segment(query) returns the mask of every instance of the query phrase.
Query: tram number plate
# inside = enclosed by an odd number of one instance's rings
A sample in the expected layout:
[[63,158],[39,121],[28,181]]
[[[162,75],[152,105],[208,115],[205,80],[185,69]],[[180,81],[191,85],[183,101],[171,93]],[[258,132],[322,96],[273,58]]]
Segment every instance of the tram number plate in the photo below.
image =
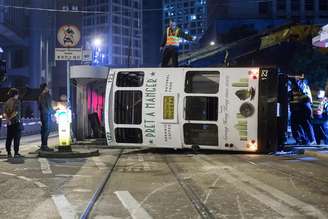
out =
[[174,96],[164,96],[163,103],[164,101],[163,106],[163,119],[168,120],[173,120],[174,118]]

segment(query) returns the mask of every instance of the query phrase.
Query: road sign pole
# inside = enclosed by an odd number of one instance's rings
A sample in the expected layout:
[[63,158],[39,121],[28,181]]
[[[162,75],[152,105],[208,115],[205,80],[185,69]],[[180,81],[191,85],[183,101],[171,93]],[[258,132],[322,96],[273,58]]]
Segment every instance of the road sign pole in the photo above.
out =
[[67,107],[70,108],[70,62],[68,59],[67,64]]

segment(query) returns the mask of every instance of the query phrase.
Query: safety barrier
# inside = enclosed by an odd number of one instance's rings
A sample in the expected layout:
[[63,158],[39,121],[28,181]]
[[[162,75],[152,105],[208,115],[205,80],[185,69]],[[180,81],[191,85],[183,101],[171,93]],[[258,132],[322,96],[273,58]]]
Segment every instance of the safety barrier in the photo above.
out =
[[[22,130],[22,134],[23,136],[30,135],[39,134],[40,132],[41,126],[40,119],[38,118],[23,118],[22,120],[24,128],[23,132]],[[0,130],[0,138],[5,138],[6,136],[7,129],[7,125],[5,120],[3,120],[2,123]],[[54,122],[52,122],[51,129],[51,131],[53,131],[57,130],[57,124]]]

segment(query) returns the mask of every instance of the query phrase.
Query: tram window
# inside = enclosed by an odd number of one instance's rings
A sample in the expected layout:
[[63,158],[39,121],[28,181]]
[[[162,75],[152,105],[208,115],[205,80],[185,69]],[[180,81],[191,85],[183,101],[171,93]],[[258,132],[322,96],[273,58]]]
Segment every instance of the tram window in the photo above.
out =
[[119,143],[143,143],[142,130],[137,128],[116,128],[115,130],[115,134],[116,142]]
[[120,72],[117,74],[117,78],[116,85],[119,87],[140,87],[143,85],[144,79],[144,72]]
[[219,90],[219,86],[220,72],[216,71],[189,71],[186,73],[185,88],[185,92],[188,93],[199,93],[214,94],[218,92]]
[[140,91],[116,91],[115,96],[115,105],[114,120],[116,124],[141,124],[142,116],[142,92]]
[[203,145],[214,146],[218,146],[218,129],[217,125],[213,124],[197,124],[187,123],[183,125],[184,134],[184,138],[185,144],[192,145]]
[[218,119],[218,98],[216,97],[212,97],[192,96],[187,96],[186,99],[186,112],[185,116],[186,116],[185,120],[193,120],[212,121],[217,121]]

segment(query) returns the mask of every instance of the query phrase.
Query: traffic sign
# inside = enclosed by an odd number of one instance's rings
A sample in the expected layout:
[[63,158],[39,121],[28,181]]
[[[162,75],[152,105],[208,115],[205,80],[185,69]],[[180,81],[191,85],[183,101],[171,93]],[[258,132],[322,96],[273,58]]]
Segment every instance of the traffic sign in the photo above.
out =
[[82,58],[82,49],[80,48],[55,48],[55,60],[58,61],[80,61]]
[[92,50],[83,50],[82,53],[82,61],[87,62],[92,62]]
[[80,30],[75,25],[71,25],[67,24],[69,25],[64,25],[60,27],[57,33],[57,39],[60,45],[66,48],[70,48],[74,47],[79,43],[81,36]]

